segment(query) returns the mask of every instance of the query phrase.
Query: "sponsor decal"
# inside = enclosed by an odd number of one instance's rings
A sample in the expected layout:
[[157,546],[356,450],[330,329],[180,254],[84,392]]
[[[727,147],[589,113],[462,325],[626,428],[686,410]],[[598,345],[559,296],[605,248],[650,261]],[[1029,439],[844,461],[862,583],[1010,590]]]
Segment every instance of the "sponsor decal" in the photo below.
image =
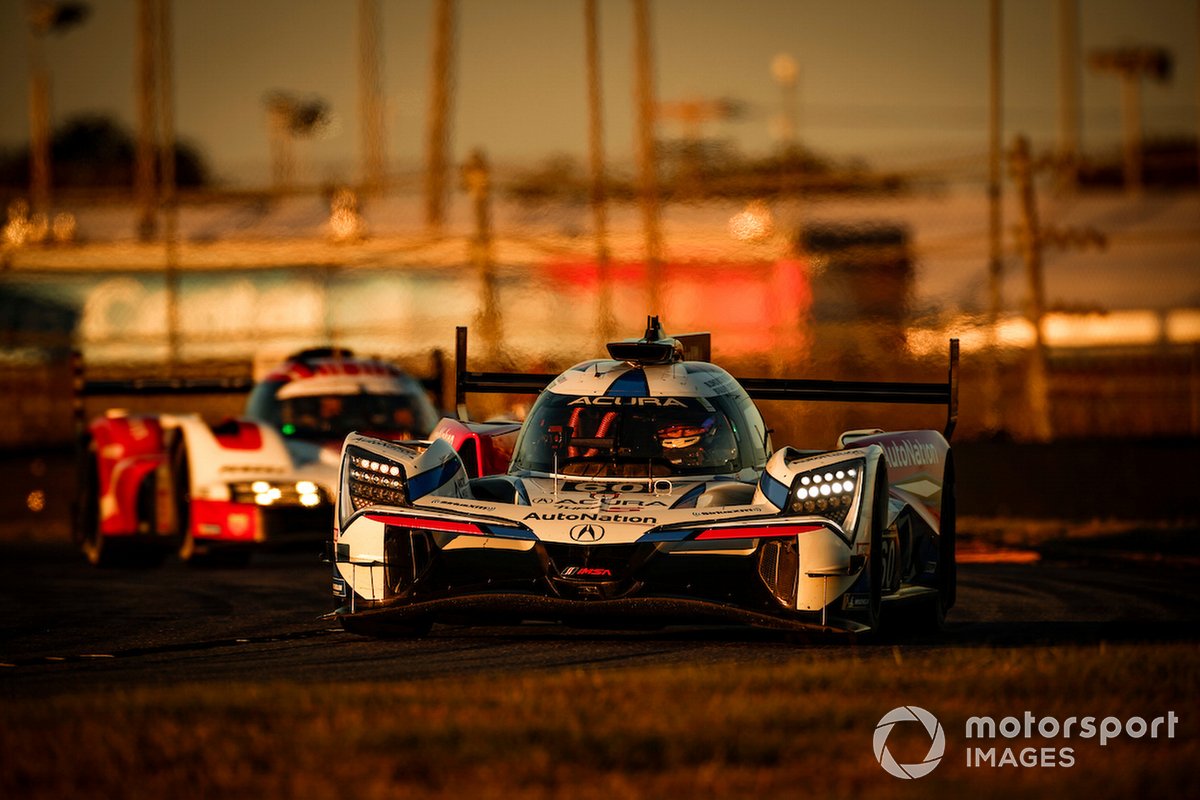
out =
[[582,396],[569,401],[566,405],[570,406],[579,405],[608,406],[646,406],[669,407],[687,407],[687,404],[678,398],[668,397],[589,396]]
[[567,567],[562,572],[563,577],[596,577],[611,578],[613,575],[611,570],[607,568],[589,567]]
[[564,488],[568,491],[613,495],[624,493],[635,493],[647,491],[647,485],[643,483],[608,483],[588,482],[564,483]]
[[588,512],[572,513],[546,513],[530,512],[523,517],[522,521],[536,520],[541,521],[582,521],[605,522],[640,524],[657,524],[657,518],[652,516],[634,516],[612,513],[592,513]]
[[[983,715],[969,717],[964,724],[963,739],[970,740],[965,749],[965,766],[972,769],[1071,768],[1082,761],[1083,749],[1075,740],[1083,740],[1103,748],[1118,739],[1175,739],[1180,717],[1174,710],[1153,717],[1135,716],[1125,718],[1094,715],[1065,717],[1039,716],[1027,710],[1020,716],[1011,715],[999,718]],[[873,751],[880,766],[891,775],[906,780],[922,778],[932,772],[943,758],[946,748],[946,734],[940,722],[932,713],[920,707],[910,705],[892,709],[880,719],[873,736]],[[918,723],[930,740],[929,750],[920,762],[899,764],[886,746],[895,726]],[[1062,746],[1062,740],[1068,740],[1070,746]]]
[[485,505],[457,499],[455,498],[435,498],[428,498],[429,505],[440,505],[450,507],[492,512],[496,510],[495,505]]
[[885,592],[900,585],[899,542],[893,537],[884,537],[881,542],[882,579]]
[[600,508],[606,511],[639,511],[644,506],[666,507],[667,503],[661,501],[632,499],[626,500],[616,500],[605,498],[566,498],[540,497],[533,500],[533,504],[569,507],[573,506],[591,508]]
[[603,527],[599,525],[593,525],[588,523],[574,526],[570,529],[569,534],[572,540],[580,542],[595,542],[602,539],[605,532]]
[[937,449],[934,445],[912,440],[903,440],[896,442],[888,443],[884,445],[888,465],[896,467],[923,466],[936,464],[939,459]]

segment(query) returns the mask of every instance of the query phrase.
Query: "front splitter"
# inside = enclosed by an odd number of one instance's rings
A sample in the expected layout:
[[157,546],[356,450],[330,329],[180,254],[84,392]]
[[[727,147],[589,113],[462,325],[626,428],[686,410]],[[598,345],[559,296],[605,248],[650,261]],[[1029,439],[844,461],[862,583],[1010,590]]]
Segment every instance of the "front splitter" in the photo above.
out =
[[655,597],[632,597],[613,599],[577,600],[526,594],[493,592],[472,594],[419,601],[400,601],[364,609],[339,608],[335,613],[336,618],[352,618],[356,624],[378,622],[381,627],[449,617],[466,618],[494,615],[518,619],[557,622],[565,624],[589,624],[606,623],[619,629],[621,620],[630,621],[630,628],[649,622],[665,625],[679,624],[734,623],[761,628],[790,632],[860,634],[871,630],[866,626],[848,619],[831,617],[822,625],[817,614],[811,619],[779,616],[737,606],[689,598]]

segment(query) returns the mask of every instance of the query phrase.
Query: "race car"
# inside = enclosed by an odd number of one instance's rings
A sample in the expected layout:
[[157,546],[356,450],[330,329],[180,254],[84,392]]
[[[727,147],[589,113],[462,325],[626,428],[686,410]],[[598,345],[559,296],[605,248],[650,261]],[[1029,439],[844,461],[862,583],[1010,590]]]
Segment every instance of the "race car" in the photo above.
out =
[[114,408],[88,424],[81,441],[74,535],[89,561],[97,565],[158,561],[175,549],[184,561],[240,562],[265,543],[302,539],[318,542],[325,538],[331,521],[342,442],[351,430],[365,431],[382,440],[427,436],[439,418],[422,385],[395,365],[375,359],[358,357],[346,349],[320,348],[296,353],[252,386],[218,381],[142,381],[134,385],[92,381],[87,394],[136,392],[154,394],[250,390],[243,417],[209,425],[199,414],[133,414]]
[[[467,391],[541,391],[522,424],[443,419],[428,441],[392,442],[355,432],[344,441],[332,544],[334,615],[351,633],[400,636],[423,635],[434,622],[543,620],[585,626],[631,626],[733,622],[780,629],[862,633],[880,630],[883,615],[936,630],[955,601],[955,522],[953,457],[948,441],[957,416],[957,342],[953,342],[947,383],[891,383],[736,379],[717,365],[685,357],[688,348],[707,352],[707,335],[671,338],[652,317],[642,338],[608,344],[609,358],[584,361],[557,376],[467,372],[465,329],[459,329],[457,372],[460,410]],[[948,407],[946,430],[848,430],[831,449],[772,448],[770,432],[750,393],[762,398],[938,403]]]

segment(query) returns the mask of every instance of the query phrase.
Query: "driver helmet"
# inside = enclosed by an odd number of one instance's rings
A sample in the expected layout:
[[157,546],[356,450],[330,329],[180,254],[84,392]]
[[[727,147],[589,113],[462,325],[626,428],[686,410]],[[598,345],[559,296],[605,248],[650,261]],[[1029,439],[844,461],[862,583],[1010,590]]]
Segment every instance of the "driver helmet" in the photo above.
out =
[[680,450],[696,446],[709,433],[712,427],[712,422],[711,418],[699,425],[680,423],[674,423],[659,428],[656,435],[664,450]]
[[693,461],[703,458],[703,448],[715,432],[716,422],[714,417],[710,416],[701,421],[678,421],[660,426],[656,432],[656,436],[665,457],[674,462]]

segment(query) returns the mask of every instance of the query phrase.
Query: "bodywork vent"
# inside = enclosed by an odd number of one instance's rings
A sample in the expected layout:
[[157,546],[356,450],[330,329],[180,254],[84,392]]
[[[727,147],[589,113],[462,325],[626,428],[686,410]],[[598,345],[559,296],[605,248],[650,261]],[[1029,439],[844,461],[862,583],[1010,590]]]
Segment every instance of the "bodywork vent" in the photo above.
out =
[[796,603],[798,568],[798,549],[794,541],[771,541],[763,544],[760,551],[758,568],[759,576],[773,596],[787,608],[794,608]]

